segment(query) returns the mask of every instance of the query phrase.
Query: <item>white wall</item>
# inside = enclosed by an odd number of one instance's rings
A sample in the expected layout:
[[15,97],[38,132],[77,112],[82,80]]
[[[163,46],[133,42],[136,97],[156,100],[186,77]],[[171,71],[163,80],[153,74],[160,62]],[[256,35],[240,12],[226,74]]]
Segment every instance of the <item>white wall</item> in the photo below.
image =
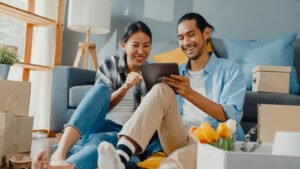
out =
[[[153,46],[158,43],[169,40],[176,40],[176,29],[177,21],[183,14],[194,11],[199,13],[206,17],[209,22],[216,27],[215,36],[234,39],[238,38],[253,39],[257,39],[270,37],[287,32],[295,31],[300,33],[300,0],[112,0],[112,6],[111,33],[104,35],[92,35],[91,42],[95,42],[97,46],[96,50],[99,61],[103,56],[112,55],[118,47],[118,43],[124,31],[125,26],[130,22],[141,20],[150,26],[153,34]],[[67,65],[72,65],[78,48],[78,43],[84,41],[84,34],[71,31],[65,28],[64,35],[62,64]],[[66,14],[65,25],[67,25],[68,0],[66,0]]]
[[200,13],[207,18],[216,29],[215,35],[220,37],[233,38],[233,39],[237,38],[256,39],[270,37],[287,32],[300,32],[300,0],[194,0],[194,8],[193,10]]

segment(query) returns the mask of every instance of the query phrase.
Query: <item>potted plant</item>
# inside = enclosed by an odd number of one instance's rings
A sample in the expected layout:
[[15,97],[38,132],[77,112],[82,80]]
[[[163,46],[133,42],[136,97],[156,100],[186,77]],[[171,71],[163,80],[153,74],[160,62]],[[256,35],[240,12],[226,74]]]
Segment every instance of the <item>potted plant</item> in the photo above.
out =
[[0,46],[0,79],[7,79],[8,73],[9,73],[10,65],[19,61],[18,57],[17,56],[17,47],[11,46]]

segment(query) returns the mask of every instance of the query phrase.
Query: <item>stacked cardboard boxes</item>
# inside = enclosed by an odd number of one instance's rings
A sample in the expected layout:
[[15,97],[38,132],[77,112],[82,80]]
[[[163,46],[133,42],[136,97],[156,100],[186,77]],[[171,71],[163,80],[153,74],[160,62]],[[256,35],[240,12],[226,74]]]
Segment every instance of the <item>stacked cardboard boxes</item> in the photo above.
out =
[[33,117],[28,117],[30,97],[31,87],[30,82],[24,82],[4,80],[0,80],[0,142],[0,165],[2,165],[3,157],[8,154],[14,153],[18,153],[29,152],[31,149],[32,135],[33,121]]

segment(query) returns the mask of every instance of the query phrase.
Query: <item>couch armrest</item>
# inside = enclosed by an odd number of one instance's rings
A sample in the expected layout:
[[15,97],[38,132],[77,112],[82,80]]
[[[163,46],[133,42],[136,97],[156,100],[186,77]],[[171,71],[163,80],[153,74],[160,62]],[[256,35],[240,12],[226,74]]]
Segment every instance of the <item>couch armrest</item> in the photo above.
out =
[[244,106],[244,113],[242,121],[252,122],[257,123],[257,105],[260,104],[270,104],[289,105],[300,105],[300,96],[291,94],[273,93],[253,92],[247,91]]
[[257,105],[260,104],[268,104],[289,105],[300,105],[300,96],[291,94],[275,93],[271,93],[255,92],[247,91],[246,94],[244,106],[243,108],[244,112],[241,124],[245,132],[246,132],[252,127],[256,125],[258,121],[258,109]]
[[55,132],[63,130],[63,126],[66,122],[67,111],[69,107],[69,89],[74,86],[94,84],[96,72],[95,71],[77,68],[72,67],[68,66],[58,66],[53,68],[52,73],[52,86],[51,103],[50,126],[50,131],[55,131]]

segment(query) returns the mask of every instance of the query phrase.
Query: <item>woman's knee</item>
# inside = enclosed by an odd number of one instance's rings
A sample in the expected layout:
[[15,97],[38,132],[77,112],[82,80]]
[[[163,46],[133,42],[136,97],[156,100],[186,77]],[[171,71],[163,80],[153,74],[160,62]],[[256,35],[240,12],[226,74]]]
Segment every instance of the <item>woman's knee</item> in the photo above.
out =
[[96,85],[92,88],[90,92],[93,92],[91,93],[95,96],[93,97],[102,98],[108,98],[106,99],[110,100],[111,94],[111,92],[108,86],[103,84],[98,84]]
[[96,85],[95,85],[93,89],[94,91],[95,92],[100,93],[104,95],[109,95],[111,92],[108,86],[104,84],[98,84]]

